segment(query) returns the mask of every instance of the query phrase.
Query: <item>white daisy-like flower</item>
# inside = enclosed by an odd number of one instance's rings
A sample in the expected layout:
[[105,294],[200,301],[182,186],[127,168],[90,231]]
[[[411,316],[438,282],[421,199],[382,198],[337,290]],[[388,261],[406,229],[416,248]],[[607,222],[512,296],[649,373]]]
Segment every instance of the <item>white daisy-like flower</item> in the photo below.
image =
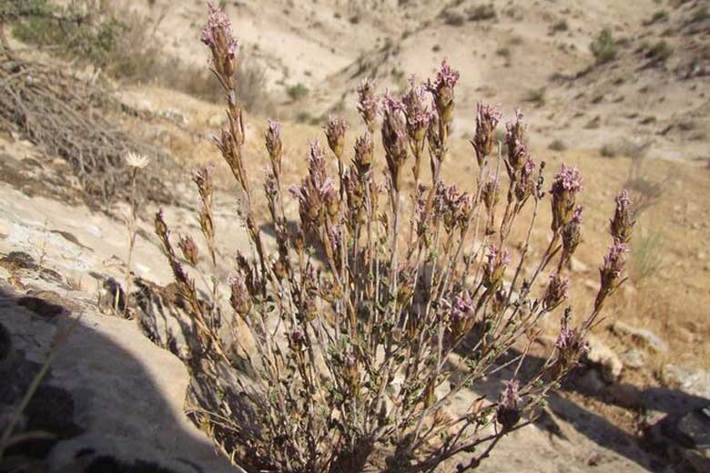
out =
[[150,163],[150,159],[147,156],[139,154],[133,152],[129,152],[125,157],[127,165],[135,168],[142,169],[146,167]]

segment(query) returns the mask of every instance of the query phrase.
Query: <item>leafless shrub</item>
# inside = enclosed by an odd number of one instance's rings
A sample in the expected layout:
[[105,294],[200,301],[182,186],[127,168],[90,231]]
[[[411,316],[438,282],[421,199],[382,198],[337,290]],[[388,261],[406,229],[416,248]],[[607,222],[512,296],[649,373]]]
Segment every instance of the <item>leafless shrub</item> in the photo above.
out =
[[631,194],[634,202],[633,211],[634,215],[638,218],[643,212],[656,205],[662,196],[667,182],[673,176],[668,176],[662,181],[655,180],[649,177],[646,170],[647,152],[650,147],[650,142],[637,144],[629,143],[625,155],[631,157],[631,162],[627,179],[625,183],[625,187]]
[[440,16],[443,20],[445,24],[452,26],[458,27],[464,25],[466,21],[466,17],[460,12],[453,10],[447,9],[441,12]]
[[663,243],[662,235],[656,230],[637,235],[634,239],[633,251],[631,253],[629,273],[632,280],[636,285],[640,285],[656,276],[662,265],[663,261],[663,253],[662,249]]
[[492,4],[485,4],[469,7],[466,11],[467,19],[470,21],[483,21],[496,19],[497,17],[495,6],[491,3]]
[[[67,74],[58,67],[22,61],[18,57],[0,63],[0,128],[18,131],[26,135],[29,140],[45,149],[49,154],[57,156],[69,162],[88,196],[87,203],[92,206],[104,207],[115,198],[128,196],[130,178],[124,158],[131,150],[153,155],[160,155],[156,150],[132,138],[106,119],[104,109],[108,94],[96,86]],[[138,188],[155,200],[166,202],[171,198],[163,183],[153,175],[146,174],[139,179]],[[167,170],[169,163],[161,156],[163,171]]]
[[567,145],[561,140],[559,139],[555,139],[549,144],[548,149],[555,151],[564,151],[567,149]]
[[622,139],[614,142],[605,144],[599,151],[602,156],[611,158],[619,156],[627,157],[632,159],[632,162],[639,162],[644,159],[650,146],[650,142],[636,143],[626,139]]
[[[184,64],[177,58],[165,55],[154,34],[159,24],[136,14],[118,10],[109,2],[97,2],[90,0],[78,0],[59,7],[44,0],[32,0],[36,4],[34,8],[24,8],[21,15],[16,15],[14,33],[22,40],[31,44],[49,47],[70,59],[91,63],[113,77],[125,81],[163,85],[212,102],[223,100],[223,91],[219,83],[211,73],[200,67]],[[240,78],[237,89],[238,96],[246,109],[252,112],[265,113],[270,111],[272,104],[265,86],[265,71],[256,61],[243,61],[236,72]]]
[[541,87],[534,89],[529,89],[524,99],[527,102],[533,103],[535,106],[540,107],[545,105],[546,101],[546,87]]
[[616,58],[617,50],[617,44],[613,37],[610,29],[604,27],[590,45],[590,49],[594,56],[597,64],[601,64],[606,63]]
[[[557,342],[532,374],[523,375],[520,369],[538,332],[540,319],[566,303],[568,283],[567,265],[581,239],[582,208],[575,202],[582,186],[579,171],[563,165],[553,180],[549,194],[544,191],[543,163],[536,163],[528,151],[525,125],[519,112],[506,128],[507,155],[495,154],[495,134],[501,116],[495,108],[479,103],[473,145],[478,167],[474,190],[465,192],[443,182],[441,171],[447,157],[458,73],[444,62],[434,79],[422,85],[413,81],[402,98],[375,96],[373,83],[366,81],[358,90],[358,110],[365,125],[350,154],[345,150],[347,122],[332,116],[324,128],[329,153],[315,140],[308,151],[308,174],[289,192],[297,200],[300,220],[291,224],[284,210],[281,125],[270,121],[264,136],[271,167],[264,183],[270,226],[275,229],[275,251],[267,249],[253,204],[255,195],[242,152],[245,140],[242,110],[233,95],[238,54],[228,18],[213,5],[201,40],[211,49],[213,70],[229,98],[225,107],[229,121],[215,142],[241,190],[243,206],[240,212],[255,253],[253,260],[239,253],[229,286],[232,315],[220,310],[216,287],[207,298],[196,289],[195,277],[220,284],[213,272],[217,232],[213,217],[213,186],[207,169],[194,174],[201,200],[199,223],[209,251],[208,268],[202,268],[193,239],[185,234],[176,245],[161,212],[156,215],[155,228],[175,278],[176,289],[192,323],[185,328],[192,339],[190,360],[198,385],[196,414],[228,454],[249,471],[316,472],[430,472],[456,457],[458,472],[477,468],[502,437],[534,420],[546,396],[585,351],[585,337],[596,322],[607,298],[623,281],[625,255],[633,224],[627,192],[619,194],[610,228],[612,244],[600,270],[600,288],[592,308],[574,325],[569,307],[565,309]],[[511,374],[497,398],[475,397],[464,411],[452,412],[446,409],[453,396],[508,368]],[[552,215],[551,240],[539,259],[530,257],[529,240],[548,196]],[[376,158],[373,135],[380,127],[386,168],[381,175]],[[455,369],[446,361],[466,343],[466,367]],[[514,258],[511,231],[518,226],[526,236]],[[421,160],[428,158],[431,182],[427,184]],[[410,161],[414,186],[404,184]],[[232,332],[232,344],[223,335]]]

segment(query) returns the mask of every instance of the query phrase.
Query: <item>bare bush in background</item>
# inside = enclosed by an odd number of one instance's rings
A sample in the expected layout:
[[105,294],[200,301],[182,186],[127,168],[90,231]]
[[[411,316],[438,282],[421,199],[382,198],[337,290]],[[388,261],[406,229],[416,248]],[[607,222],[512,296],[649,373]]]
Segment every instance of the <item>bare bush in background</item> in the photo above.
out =
[[[0,11],[0,16],[13,23],[13,33],[19,39],[30,44],[51,48],[55,53],[90,64],[120,80],[143,83],[153,83],[173,88],[205,100],[216,102],[223,100],[223,89],[213,75],[202,68],[183,64],[175,58],[166,56],[155,34],[162,18],[152,21],[137,14],[120,11],[113,2],[98,0],[74,0],[62,6],[55,5],[47,0],[29,0],[6,6],[7,12]],[[264,68],[254,61],[241,61],[237,69],[240,79],[237,89],[242,105],[249,111],[260,113],[271,111],[271,102],[265,86]]]

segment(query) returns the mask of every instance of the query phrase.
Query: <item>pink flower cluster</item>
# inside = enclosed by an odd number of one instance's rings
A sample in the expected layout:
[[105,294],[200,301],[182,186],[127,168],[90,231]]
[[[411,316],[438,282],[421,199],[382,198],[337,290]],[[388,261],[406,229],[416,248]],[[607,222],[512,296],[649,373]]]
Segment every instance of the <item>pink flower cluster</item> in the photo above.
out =
[[223,41],[227,48],[228,54],[234,59],[239,45],[233,34],[231,22],[226,13],[212,2],[208,2],[208,21],[201,33],[201,42],[212,49],[216,48],[219,42]]

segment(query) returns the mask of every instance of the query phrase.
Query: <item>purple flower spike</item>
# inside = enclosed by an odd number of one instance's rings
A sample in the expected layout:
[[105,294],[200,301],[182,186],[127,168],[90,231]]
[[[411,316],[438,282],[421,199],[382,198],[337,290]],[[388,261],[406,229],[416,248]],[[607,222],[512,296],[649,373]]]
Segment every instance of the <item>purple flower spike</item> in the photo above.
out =
[[562,163],[559,173],[555,176],[551,190],[552,194],[559,194],[566,192],[573,194],[581,190],[582,186],[582,177],[580,171],[575,167],[569,167]]
[[207,46],[212,49],[217,48],[219,44],[223,41],[227,48],[227,51],[233,59],[236,54],[239,45],[233,34],[231,22],[229,18],[224,11],[212,2],[208,2],[208,8],[209,12],[208,17],[208,21],[201,33],[201,41]]

